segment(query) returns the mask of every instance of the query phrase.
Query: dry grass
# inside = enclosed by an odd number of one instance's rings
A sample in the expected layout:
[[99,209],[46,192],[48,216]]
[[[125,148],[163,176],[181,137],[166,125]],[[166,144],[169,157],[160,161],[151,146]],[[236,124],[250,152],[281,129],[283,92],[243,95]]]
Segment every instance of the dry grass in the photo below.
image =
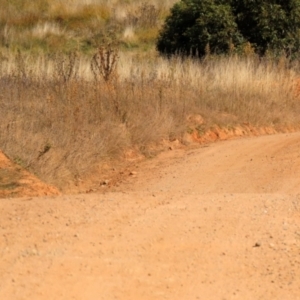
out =
[[[147,155],[151,145],[163,140],[181,139],[188,132],[196,130],[200,133],[213,126],[230,127],[246,123],[258,126],[268,126],[281,127],[299,124],[300,101],[297,89],[299,85],[299,66],[291,66],[283,59],[277,63],[254,57],[250,49],[245,49],[246,57],[208,57],[202,61],[174,59],[167,60],[157,56],[154,46],[158,32],[170,8],[177,0],[160,1],[122,0],[38,0],[34,1],[16,0],[0,0],[0,149],[16,162],[38,175],[41,179],[62,189],[90,170],[101,161],[122,155],[126,149],[135,148]],[[116,53],[97,49],[108,42],[118,45],[122,52],[114,57]],[[200,115],[205,119],[205,124],[190,121]],[[60,53],[71,53],[64,56]],[[109,52],[110,58],[105,60]],[[117,65],[113,64],[115,57]]]
[[[0,0],[1,11],[0,12],[0,51],[8,49],[15,51],[17,49],[25,50],[31,52],[46,52],[51,53],[58,50],[67,53],[75,50],[80,52],[91,53],[105,41],[113,41],[117,42],[125,49],[130,49],[134,48],[143,49],[153,48],[155,43],[157,33],[171,7],[177,0],[162,1],[154,0],[147,1],[137,0],[119,1],[94,0],[78,1],[70,0],[66,1],[56,0],[40,0],[32,1],[18,0],[12,1]],[[130,28],[136,34],[134,39],[128,39],[126,32],[124,35],[124,28]]]
[[[106,82],[100,72],[96,78],[91,68],[91,59],[83,56],[44,56],[34,57],[21,54],[16,56],[8,55],[1,61],[0,68],[0,147],[9,157],[36,174],[42,179],[63,189],[68,183],[75,180],[103,160],[122,155],[126,149],[135,148],[147,154],[147,147],[164,139],[181,139],[186,132],[193,130],[204,131],[213,126],[229,127],[245,123],[260,126],[272,126],[276,127],[299,124],[300,100],[294,89],[299,78],[295,69],[287,68],[284,61],[277,64],[252,58],[229,57],[225,58],[208,58],[204,61],[184,60],[176,59],[168,60],[152,55],[138,57],[133,55],[120,53],[117,67]],[[187,116],[201,114],[205,120],[205,124],[193,126],[187,122]]]

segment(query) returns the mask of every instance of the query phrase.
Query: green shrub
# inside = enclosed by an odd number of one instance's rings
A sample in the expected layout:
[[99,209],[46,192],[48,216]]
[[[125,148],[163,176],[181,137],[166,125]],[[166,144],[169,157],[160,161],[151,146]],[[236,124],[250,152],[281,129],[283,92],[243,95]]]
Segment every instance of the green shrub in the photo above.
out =
[[268,51],[278,55],[285,53],[289,55],[295,55],[299,51],[300,43],[300,0],[295,0],[232,0],[232,5],[234,14],[236,17],[236,22],[240,31],[246,40],[249,41],[260,55],[264,55]]
[[185,55],[204,56],[208,49],[215,54],[227,53],[233,49],[240,49],[243,44],[250,42],[258,54],[264,55],[268,50],[276,55],[286,53],[290,55],[294,55],[299,51],[300,43],[300,0],[186,0],[182,0],[173,6],[171,13],[167,18],[158,38],[157,45],[157,50],[161,53],[169,55],[180,53]]
[[200,0],[183,0],[174,5],[171,10],[171,14],[167,19],[158,39],[157,46],[158,51],[162,53],[171,54],[177,53],[204,56],[208,44],[211,51],[217,53],[223,53],[229,51],[231,43],[241,43],[242,38],[238,31],[237,26],[228,1]]

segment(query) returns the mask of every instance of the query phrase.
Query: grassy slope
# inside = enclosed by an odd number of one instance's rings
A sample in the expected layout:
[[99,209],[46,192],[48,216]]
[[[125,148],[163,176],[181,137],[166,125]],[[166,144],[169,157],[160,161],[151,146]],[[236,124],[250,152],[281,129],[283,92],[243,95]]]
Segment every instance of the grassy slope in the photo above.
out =
[[159,29],[172,4],[176,2],[175,0],[165,1],[158,1],[154,0],[145,2],[137,0],[127,1],[74,1],[42,0],[32,1],[18,0],[12,1],[4,0],[0,0],[1,11],[0,12],[0,48],[5,49],[18,49],[37,52],[41,51],[45,52],[62,51],[66,52],[75,50],[88,53],[92,51],[104,41],[111,41],[118,42],[123,49],[129,49],[136,48],[145,50],[153,46],[156,37]]
[[[77,1],[0,1],[1,11],[0,39],[2,50],[2,57],[0,65],[0,148],[14,161],[38,175],[42,179],[63,189],[68,183],[82,177],[101,161],[124,154],[125,149],[134,148],[146,155],[152,154],[148,147],[162,140],[184,140],[185,133],[195,131],[200,135],[210,128],[217,126],[229,129],[245,123],[257,126],[270,126],[278,129],[299,124],[300,106],[298,87],[298,65],[291,68],[283,58],[277,63],[266,60],[262,61],[251,55],[244,57],[207,57],[204,62],[176,59],[166,60],[158,56],[154,50],[155,37],[162,21],[173,1],[165,1],[164,6],[154,0],[147,7],[139,1],[86,1],[86,6]],[[79,52],[94,53],[103,40],[115,38],[120,43],[122,51],[116,57],[112,52],[110,58],[117,58],[118,63],[106,83],[99,69],[91,69],[91,55],[49,55],[53,50],[65,53],[75,49]],[[16,54],[18,47],[22,51]],[[21,13],[16,11],[21,7]]]

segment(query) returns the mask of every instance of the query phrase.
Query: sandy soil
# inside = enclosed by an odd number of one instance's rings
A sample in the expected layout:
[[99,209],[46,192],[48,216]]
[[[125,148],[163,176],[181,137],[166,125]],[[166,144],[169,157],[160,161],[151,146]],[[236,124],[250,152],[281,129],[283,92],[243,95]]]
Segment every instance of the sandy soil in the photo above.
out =
[[207,300],[252,299],[300,299],[300,132],[242,139],[215,143],[191,150],[175,150],[163,153],[154,159],[141,163],[129,177],[119,186],[109,188],[102,194],[94,194],[67,196],[9,198],[0,200],[0,299],[91,299],[149,300],[158,299],[186,300],[199,299]]
[[0,198],[20,196],[40,196],[59,195],[60,193],[55,187],[47,185],[31,174],[15,163],[11,162],[0,150]]

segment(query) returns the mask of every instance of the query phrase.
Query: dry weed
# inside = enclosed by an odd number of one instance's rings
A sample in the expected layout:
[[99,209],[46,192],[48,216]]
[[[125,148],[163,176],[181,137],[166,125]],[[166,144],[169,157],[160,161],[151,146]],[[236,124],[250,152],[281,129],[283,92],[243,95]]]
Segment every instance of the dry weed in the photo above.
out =
[[[95,80],[90,58],[79,56],[42,56],[33,58],[20,53],[16,57],[9,55],[0,63],[0,148],[12,159],[32,171],[45,181],[63,189],[70,182],[103,160],[122,155],[127,148],[137,148],[146,153],[147,146],[165,139],[181,138],[187,131],[194,130],[205,131],[207,127],[218,125],[228,127],[244,123],[260,126],[272,126],[276,127],[299,124],[300,101],[297,89],[299,84],[297,69],[266,61],[258,61],[255,57],[242,58],[238,57],[210,58],[204,61],[184,60],[177,58],[167,60],[154,56],[138,58],[133,56],[104,51],[97,55],[103,55],[103,66],[98,60],[98,77],[102,75],[104,80]],[[201,115],[205,122],[191,126],[190,115]]]

